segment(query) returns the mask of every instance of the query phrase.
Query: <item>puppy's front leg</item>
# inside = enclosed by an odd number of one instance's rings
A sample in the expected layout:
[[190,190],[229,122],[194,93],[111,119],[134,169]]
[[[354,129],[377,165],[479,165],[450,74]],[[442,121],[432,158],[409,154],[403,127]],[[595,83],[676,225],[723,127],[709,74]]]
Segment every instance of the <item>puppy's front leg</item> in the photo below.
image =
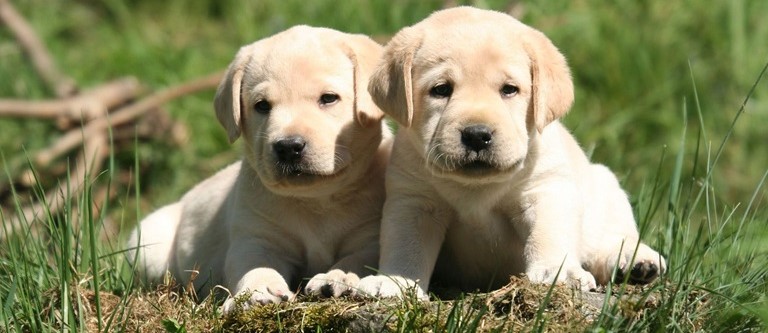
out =
[[294,295],[286,281],[291,279],[291,275],[293,270],[289,262],[282,260],[280,254],[276,251],[270,251],[268,246],[252,241],[241,240],[232,242],[226,256],[225,269],[225,278],[227,282],[227,287],[234,291],[234,295],[226,300],[223,306],[223,311],[226,315],[236,309],[235,299],[244,294],[251,294],[244,305],[245,308],[258,304],[277,303],[292,300]]
[[582,206],[574,184],[560,181],[542,186],[537,186],[533,193],[528,193],[523,200],[524,205],[528,205],[529,212],[523,216],[523,222],[521,234],[527,235],[524,253],[526,264],[526,274],[531,281],[537,283],[567,282],[574,286],[587,290],[596,288],[595,278],[580,266],[579,248],[582,223]]
[[426,294],[431,276],[447,229],[448,214],[444,206],[422,196],[393,193],[387,200],[384,207],[381,234],[381,253],[379,263],[379,274],[363,278],[360,282],[357,292],[362,295],[384,297],[402,297],[404,292],[411,288],[415,288],[419,298],[424,299],[429,298]]

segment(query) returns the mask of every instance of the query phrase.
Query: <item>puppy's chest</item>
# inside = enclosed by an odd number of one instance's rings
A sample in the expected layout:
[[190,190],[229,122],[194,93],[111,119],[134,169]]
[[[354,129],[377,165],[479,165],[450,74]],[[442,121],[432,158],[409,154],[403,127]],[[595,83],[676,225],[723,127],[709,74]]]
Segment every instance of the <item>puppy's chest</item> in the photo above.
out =
[[449,233],[460,233],[489,242],[496,243],[503,243],[511,237],[517,237],[519,225],[522,223],[520,214],[513,214],[503,209],[496,207],[488,209],[468,209],[456,211],[457,217],[456,222],[449,227]]
[[501,193],[492,190],[486,191],[478,190],[480,191],[467,191],[462,194],[452,196],[446,199],[456,213],[459,223],[463,225],[472,226],[478,229],[487,230],[495,235],[511,226],[519,225],[535,219],[532,201],[520,196]]
[[506,214],[495,212],[486,212],[482,214],[461,214],[459,219],[449,227],[436,270],[443,273],[438,276],[448,276],[447,282],[458,283],[463,289],[470,290],[492,286],[497,287],[506,282],[509,275],[521,273],[524,269],[523,251],[525,244],[525,239],[518,231],[519,223]]
[[343,214],[295,214],[287,213],[286,220],[287,231],[292,234],[294,238],[299,239],[306,244],[319,243],[327,247],[346,237],[356,229],[360,228],[365,222],[360,216],[351,212],[347,212]]
[[521,273],[525,269],[523,255],[525,243],[525,222],[526,214],[525,209],[520,208],[518,203],[507,202],[507,206],[497,206],[471,209],[467,207],[462,211],[456,210],[457,219],[449,226],[438,263],[436,269],[438,275],[447,282],[456,284],[466,290],[482,289],[490,287],[497,288],[507,282],[508,276]]
[[294,239],[300,243],[300,252],[294,254],[307,266],[306,270],[310,272],[320,272],[325,271],[339,260],[341,256],[347,255],[349,244],[358,243],[358,239],[367,237],[375,232],[378,228],[379,222],[375,214],[364,215],[350,208],[346,213],[326,214],[310,214],[304,215],[298,214],[294,217],[296,223],[292,223],[293,227],[288,229]]
[[466,201],[454,205],[457,219],[448,229],[447,239],[448,245],[468,249],[466,252],[479,252],[469,256],[475,257],[495,254],[502,255],[511,251],[516,253],[521,247],[525,240],[529,223],[535,216],[532,206],[524,200],[514,197],[502,197],[492,205],[482,204],[472,205],[472,201]]

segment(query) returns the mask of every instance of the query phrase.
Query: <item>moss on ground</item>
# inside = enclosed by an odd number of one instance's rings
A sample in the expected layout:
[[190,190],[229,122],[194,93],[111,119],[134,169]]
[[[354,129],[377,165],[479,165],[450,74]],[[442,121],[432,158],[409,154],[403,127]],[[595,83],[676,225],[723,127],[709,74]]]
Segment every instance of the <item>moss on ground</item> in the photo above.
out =
[[457,331],[486,332],[539,330],[544,332],[585,331],[592,327],[598,319],[606,299],[610,300],[605,309],[618,309],[614,312],[628,322],[640,320],[646,314],[660,306],[661,291],[657,288],[653,289],[627,286],[621,290],[621,297],[613,296],[606,298],[605,290],[595,293],[583,293],[563,285],[550,286],[530,283],[525,278],[513,278],[507,286],[491,293],[459,295],[456,299],[421,302],[411,295],[402,300],[377,300],[345,299],[322,300],[299,297],[296,302],[263,306],[240,311],[225,319],[222,328],[227,331],[244,332],[418,332]]
[[[79,304],[78,310],[71,318],[85,324],[89,332],[104,331],[108,326],[111,331],[150,332],[436,332],[444,331],[465,332],[504,332],[511,331],[576,332],[589,330],[606,318],[600,313],[609,313],[610,320],[620,320],[628,324],[643,323],[663,305],[665,297],[675,297],[674,286],[637,287],[633,286],[615,287],[613,296],[606,297],[605,290],[595,293],[583,293],[562,285],[551,286],[529,283],[525,278],[512,278],[508,285],[490,293],[456,295],[451,299],[422,302],[412,295],[401,300],[355,299],[351,298],[323,299],[301,296],[294,302],[265,305],[237,311],[225,317],[220,314],[220,302],[210,298],[197,303],[192,296],[173,288],[162,287],[153,291],[136,292],[126,295],[117,295],[103,292],[99,294],[101,325],[96,310],[96,294],[90,290],[71,286],[68,302]],[[52,289],[48,294],[48,304],[45,308],[45,316],[57,317],[60,324],[64,324],[63,314],[58,312],[64,299],[62,293]],[[701,292],[687,292],[686,303],[692,313],[701,313],[708,304],[708,294]],[[703,317],[692,318],[688,325],[692,330],[702,329],[705,324]]]
[[301,300],[297,302],[264,305],[251,308],[247,310],[237,311],[231,315],[226,317],[223,323],[222,328],[229,332],[346,332],[353,317],[352,313],[360,304],[338,299],[333,300],[315,301]]

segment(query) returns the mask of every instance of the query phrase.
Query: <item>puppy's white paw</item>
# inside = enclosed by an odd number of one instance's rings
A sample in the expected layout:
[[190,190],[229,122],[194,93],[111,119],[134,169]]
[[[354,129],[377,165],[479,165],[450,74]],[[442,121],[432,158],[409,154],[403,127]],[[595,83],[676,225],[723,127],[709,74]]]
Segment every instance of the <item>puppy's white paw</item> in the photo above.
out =
[[325,297],[337,297],[349,295],[355,290],[360,281],[359,277],[354,273],[346,273],[339,269],[334,269],[326,273],[321,273],[314,276],[307,284],[305,288],[305,292],[310,295]]
[[375,275],[366,277],[361,279],[355,292],[356,295],[361,296],[388,298],[392,297],[403,298],[407,292],[414,291],[419,299],[424,300],[428,300],[427,294],[418,286],[416,281],[398,276]]
[[[619,269],[616,273],[616,282],[623,282],[628,273],[629,276],[627,280],[630,284],[647,284],[653,281],[660,275],[666,273],[666,261],[660,254],[646,245],[641,243],[638,247],[636,255],[633,250],[626,253],[622,253],[618,267]],[[630,261],[633,264],[629,265]],[[634,255],[634,262],[632,260]]]
[[560,270],[560,266],[544,265],[534,265],[525,272],[529,280],[534,283],[548,284],[565,282],[572,287],[582,290],[594,290],[597,286],[594,276],[579,266],[569,267],[564,267]]
[[[240,309],[245,310],[257,305],[262,305],[272,303],[279,303],[293,300],[296,296],[289,290],[287,285],[279,286],[258,285],[251,288],[245,289],[230,297],[225,301],[222,307],[222,311],[224,315],[228,315],[234,312],[241,306]],[[240,301],[244,298],[247,298],[243,301]]]

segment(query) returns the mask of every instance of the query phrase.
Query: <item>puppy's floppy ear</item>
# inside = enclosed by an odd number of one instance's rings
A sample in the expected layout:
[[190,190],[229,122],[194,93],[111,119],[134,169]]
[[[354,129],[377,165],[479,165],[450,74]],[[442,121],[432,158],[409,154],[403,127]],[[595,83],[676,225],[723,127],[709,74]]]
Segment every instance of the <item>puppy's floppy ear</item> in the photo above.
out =
[[421,35],[413,28],[405,28],[396,34],[386,47],[384,55],[369,83],[368,89],[375,103],[388,115],[404,127],[409,127],[412,123],[414,108],[412,74],[412,68],[414,55],[421,43]]
[[348,56],[353,65],[354,99],[354,115],[356,120],[361,126],[366,127],[372,125],[377,125],[385,115],[374,102],[367,90],[370,75],[381,56],[382,50],[382,46],[366,36],[360,35],[349,35],[345,41]]
[[241,129],[242,110],[241,87],[243,76],[247,65],[251,58],[250,53],[250,47],[247,46],[240,49],[236,55],[234,60],[229,66],[224,77],[218,86],[214,101],[214,106],[216,113],[217,119],[227,132],[230,143],[234,142],[240,135]]
[[539,132],[550,123],[566,114],[569,110],[574,100],[574,89],[568,66],[565,58],[545,35],[537,30],[530,27],[526,37],[526,48],[531,61],[532,89],[532,101],[529,113],[529,121],[533,122]]

